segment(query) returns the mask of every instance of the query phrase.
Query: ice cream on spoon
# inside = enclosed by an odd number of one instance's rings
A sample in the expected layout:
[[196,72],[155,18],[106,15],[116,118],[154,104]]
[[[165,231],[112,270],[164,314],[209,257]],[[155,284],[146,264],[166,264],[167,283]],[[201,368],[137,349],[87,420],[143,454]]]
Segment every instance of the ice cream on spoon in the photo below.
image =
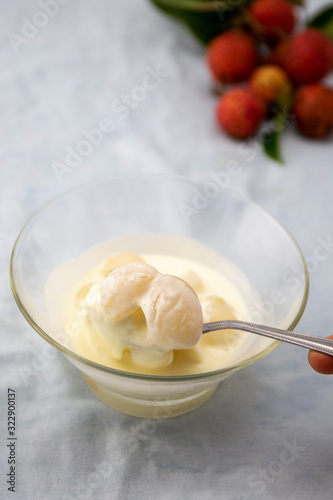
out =
[[[141,350],[131,350],[131,355],[145,357],[145,362],[150,365],[161,362],[162,357],[168,358],[174,349],[189,349],[194,347],[199,341],[202,335],[203,317],[201,304],[195,292],[185,281],[177,277],[160,273],[152,266],[144,263],[131,263],[120,266],[110,273],[103,281],[92,286],[84,301],[83,310],[85,315],[108,337],[120,343],[119,348],[127,349],[131,346]],[[140,328],[140,323],[145,324],[146,328]]]

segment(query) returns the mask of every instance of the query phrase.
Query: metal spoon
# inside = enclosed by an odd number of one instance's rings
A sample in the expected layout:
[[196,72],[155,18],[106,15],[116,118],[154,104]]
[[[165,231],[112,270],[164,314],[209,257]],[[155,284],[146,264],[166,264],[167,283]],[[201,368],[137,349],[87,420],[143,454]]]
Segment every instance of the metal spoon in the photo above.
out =
[[318,351],[333,356],[333,340],[289,331],[272,327],[236,320],[225,320],[223,321],[219,321],[203,324],[203,333],[224,329],[229,329],[242,330],[278,340]]

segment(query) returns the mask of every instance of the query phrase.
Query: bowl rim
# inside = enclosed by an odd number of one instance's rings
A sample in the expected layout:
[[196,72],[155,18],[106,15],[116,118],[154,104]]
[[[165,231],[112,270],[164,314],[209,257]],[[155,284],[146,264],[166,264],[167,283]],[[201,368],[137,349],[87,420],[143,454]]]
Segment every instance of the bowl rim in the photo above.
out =
[[[18,247],[23,241],[33,223],[40,213],[61,199],[69,196],[75,192],[106,183],[124,181],[137,178],[141,179],[154,177],[160,180],[180,181],[202,187],[208,182],[203,179],[174,174],[153,172],[146,172],[142,173],[132,173],[115,176],[109,176],[89,181],[69,189],[55,196],[39,208],[26,222],[18,234],[14,243],[10,258],[9,269],[9,276],[12,293],[19,309],[30,326],[47,342],[67,357],[76,362],[98,371],[107,373],[114,376],[152,382],[168,382],[204,380],[228,375],[248,366],[264,357],[280,345],[281,341],[277,340],[255,355],[217,370],[201,373],[182,375],[154,375],[123,371],[106,366],[90,360],[61,344],[45,332],[30,315],[21,298],[16,285],[15,270],[15,264]],[[227,188],[222,188],[220,193],[250,204],[260,211],[284,232],[294,246],[301,259],[304,276],[304,287],[302,299],[294,318],[286,329],[292,331],[300,321],[306,307],[309,293],[309,274],[304,256],[296,240],[287,228],[273,215],[255,201],[238,191]]]

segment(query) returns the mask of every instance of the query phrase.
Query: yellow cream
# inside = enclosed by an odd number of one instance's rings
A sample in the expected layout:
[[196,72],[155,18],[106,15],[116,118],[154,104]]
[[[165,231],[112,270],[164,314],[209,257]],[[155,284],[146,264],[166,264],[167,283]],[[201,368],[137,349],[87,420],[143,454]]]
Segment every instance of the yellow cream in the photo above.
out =
[[73,346],[78,353],[91,360],[103,365],[129,372],[170,376],[200,373],[220,369],[237,355],[248,334],[236,331],[224,330],[201,335],[202,323],[226,319],[246,319],[246,308],[241,295],[233,284],[205,264],[187,258],[166,254],[119,252],[112,255],[85,275],[73,286],[65,303],[65,328]]

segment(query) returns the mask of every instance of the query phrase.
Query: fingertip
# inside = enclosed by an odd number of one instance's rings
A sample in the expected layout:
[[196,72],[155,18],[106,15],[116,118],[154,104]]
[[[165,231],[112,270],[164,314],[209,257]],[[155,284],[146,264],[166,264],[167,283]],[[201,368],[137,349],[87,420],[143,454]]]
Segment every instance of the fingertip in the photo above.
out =
[[321,353],[316,351],[310,350],[308,356],[309,363],[312,368],[317,372],[324,375],[329,375],[333,374],[333,357],[327,354]]

